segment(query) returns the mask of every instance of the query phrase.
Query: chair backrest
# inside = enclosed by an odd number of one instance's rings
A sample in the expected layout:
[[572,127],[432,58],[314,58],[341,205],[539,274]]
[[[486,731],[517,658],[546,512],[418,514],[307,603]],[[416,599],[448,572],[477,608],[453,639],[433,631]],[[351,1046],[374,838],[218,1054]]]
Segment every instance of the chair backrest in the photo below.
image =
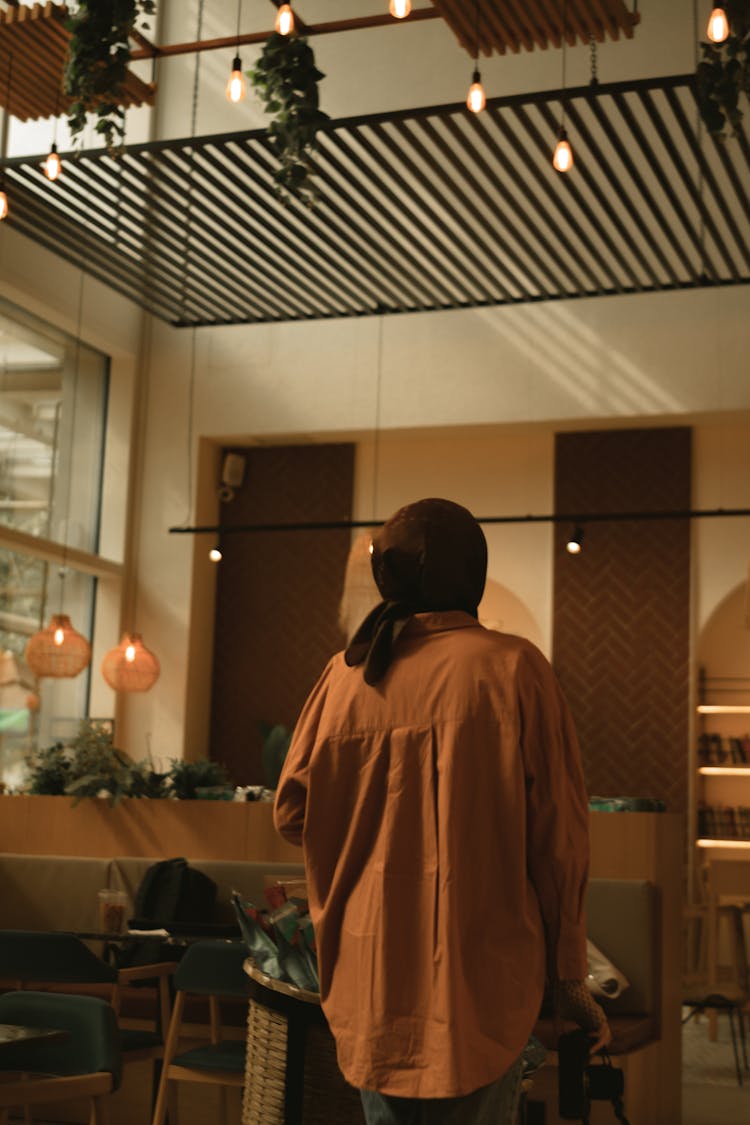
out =
[[658,948],[658,923],[656,887],[648,881],[638,880],[592,878],[589,882],[586,905],[588,936],[601,951],[628,978],[629,986],[618,998],[606,1002],[606,1010],[615,1015],[653,1015],[659,1013]]
[[7,980],[58,983],[114,983],[117,979],[117,971],[102,961],[74,934],[15,930],[0,930],[0,979]]
[[63,1041],[46,1043],[42,1041],[14,1044],[12,1049],[0,1054],[0,1070],[26,1071],[56,1075],[77,1075],[105,1072],[112,1073],[114,1089],[120,1085],[122,1071],[122,1061],[117,1021],[111,1006],[100,998],[30,991],[13,991],[0,995],[0,1023],[59,1029],[69,1033]]
[[174,975],[175,989],[201,995],[231,996],[246,997],[249,992],[248,978],[242,967],[248,955],[246,946],[241,942],[207,940],[196,942],[188,947]]

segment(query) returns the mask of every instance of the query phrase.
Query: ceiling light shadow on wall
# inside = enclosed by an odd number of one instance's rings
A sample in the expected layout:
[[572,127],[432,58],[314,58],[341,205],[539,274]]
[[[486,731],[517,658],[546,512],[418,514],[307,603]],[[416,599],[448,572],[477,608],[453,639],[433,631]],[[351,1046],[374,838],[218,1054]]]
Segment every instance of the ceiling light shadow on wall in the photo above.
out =
[[506,310],[478,310],[476,315],[503,339],[503,348],[513,349],[525,358],[528,363],[589,413],[652,414],[686,412],[691,406],[657,384],[656,380],[608,342],[604,353],[604,343],[595,330],[581,321],[574,306],[547,304],[543,306],[526,306],[511,313]]

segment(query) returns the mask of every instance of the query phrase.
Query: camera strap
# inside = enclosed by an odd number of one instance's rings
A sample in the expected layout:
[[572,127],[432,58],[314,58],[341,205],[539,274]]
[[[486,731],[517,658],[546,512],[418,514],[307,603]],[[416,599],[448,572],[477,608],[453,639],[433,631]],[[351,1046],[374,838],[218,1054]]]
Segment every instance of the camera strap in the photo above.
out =
[[[630,1125],[625,1115],[623,1097],[612,1088],[611,1088],[608,1099],[612,1106],[615,1118],[623,1125]],[[614,1073],[617,1069],[613,1064],[610,1055],[604,1047],[600,1052],[603,1060],[601,1065]],[[623,1073],[617,1070],[617,1072],[620,1076]]]

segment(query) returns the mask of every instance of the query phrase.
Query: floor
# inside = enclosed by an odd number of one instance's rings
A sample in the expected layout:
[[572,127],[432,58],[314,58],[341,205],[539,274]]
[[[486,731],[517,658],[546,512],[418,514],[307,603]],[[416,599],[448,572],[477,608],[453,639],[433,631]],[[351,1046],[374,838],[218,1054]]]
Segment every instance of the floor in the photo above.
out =
[[[683,1106],[682,1125],[746,1125],[750,1120],[750,1071],[744,1072],[742,1088],[738,1085],[727,1016],[721,1015],[718,1021],[716,1042],[710,1042],[706,1020],[691,1020],[683,1026]],[[750,1050],[750,1028],[746,1027]]]

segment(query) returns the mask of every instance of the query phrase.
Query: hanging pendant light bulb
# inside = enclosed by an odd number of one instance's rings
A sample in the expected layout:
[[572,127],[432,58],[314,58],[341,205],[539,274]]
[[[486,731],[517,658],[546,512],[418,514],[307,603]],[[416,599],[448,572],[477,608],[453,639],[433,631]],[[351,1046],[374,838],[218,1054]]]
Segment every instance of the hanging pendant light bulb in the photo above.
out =
[[582,550],[582,546],[584,533],[583,529],[580,525],[575,527],[566,543],[566,550],[571,554],[580,554]]
[[45,175],[49,181],[56,181],[61,174],[62,170],[62,162],[57,150],[57,145],[53,142],[49,153],[44,163],[43,168]]
[[411,0],[390,0],[389,9],[391,16],[397,19],[402,19],[406,18],[410,15],[412,8]]
[[0,221],[4,220],[7,216],[9,212],[9,204],[7,195],[4,190],[0,190]]
[[221,550],[217,547],[214,547],[209,550],[209,558],[211,562],[217,563],[221,561],[223,557]]
[[562,126],[558,133],[558,141],[554,153],[552,162],[555,170],[561,173],[566,173],[570,171],[574,164],[574,159],[572,149],[567,137],[567,132]]
[[280,6],[277,12],[275,23],[275,31],[282,36],[286,36],[292,34],[295,29],[295,18],[290,4],[286,3]]
[[38,677],[61,678],[71,678],[76,676],[90,663],[91,651],[89,643],[72,625],[69,616],[64,614],[56,614],[51,617],[50,624],[30,637],[25,650],[25,661]]
[[227,100],[233,103],[238,103],[244,99],[246,95],[246,85],[242,67],[241,59],[238,54],[233,60],[231,73],[227,83],[226,92]]
[[472,76],[472,82],[467,95],[466,103],[469,110],[474,113],[480,113],[486,107],[486,97],[484,89],[481,82],[481,76],[479,71],[476,67]]
[[729,22],[725,10],[721,7],[714,7],[710,15],[707,27],[707,35],[710,40],[717,44],[723,43],[728,38],[730,31]]
[[151,688],[160,675],[160,665],[157,657],[144,645],[140,634],[126,632],[117,646],[106,654],[102,662],[101,670],[104,679],[112,689],[122,692],[145,692]]

